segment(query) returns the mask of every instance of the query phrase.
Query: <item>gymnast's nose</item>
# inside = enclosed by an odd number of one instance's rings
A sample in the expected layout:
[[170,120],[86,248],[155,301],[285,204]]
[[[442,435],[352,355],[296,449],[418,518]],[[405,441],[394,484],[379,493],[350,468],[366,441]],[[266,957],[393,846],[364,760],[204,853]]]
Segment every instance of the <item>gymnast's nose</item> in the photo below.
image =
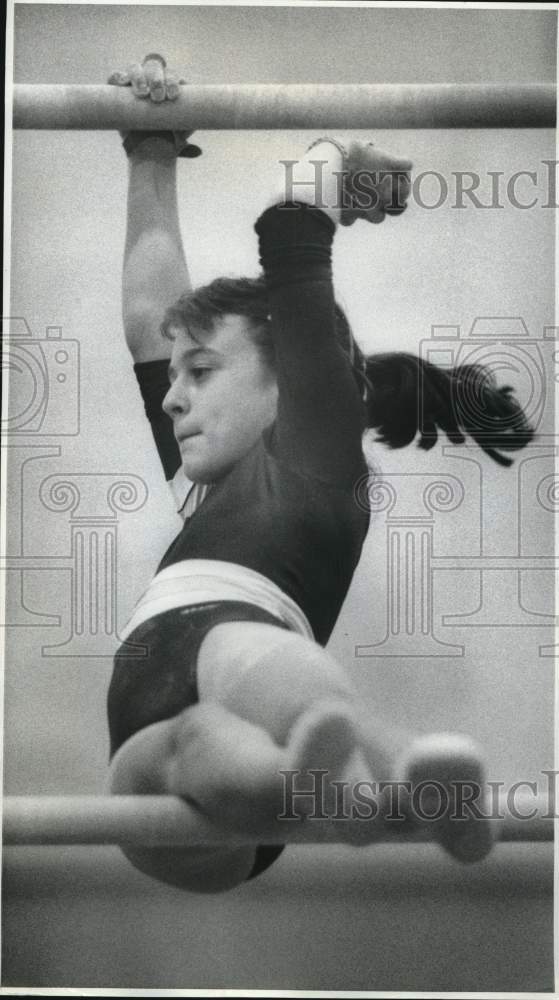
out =
[[163,411],[173,420],[189,412],[190,408],[190,401],[187,389],[183,379],[178,377],[171,384],[163,400],[162,407]]

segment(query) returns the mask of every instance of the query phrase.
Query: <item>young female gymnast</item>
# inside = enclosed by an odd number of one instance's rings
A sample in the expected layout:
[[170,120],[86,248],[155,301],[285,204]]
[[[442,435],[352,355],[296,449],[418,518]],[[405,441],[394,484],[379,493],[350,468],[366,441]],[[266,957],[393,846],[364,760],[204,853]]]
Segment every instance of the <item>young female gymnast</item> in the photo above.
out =
[[[123,278],[123,307],[126,338],[166,476],[180,493],[184,524],[127,627],[124,639],[144,647],[148,655],[133,657],[126,645],[117,652],[108,701],[112,759],[110,785],[115,794],[179,794],[223,830],[276,839],[278,846],[126,849],[126,854],[140,870],[179,887],[203,892],[229,889],[269,867],[289,838],[289,823],[279,818],[285,809],[285,769],[300,773],[299,789],[312,769],[327,771],[323,812],[334,814],[335,781],[349,781],[347,815],[355,782],[399,779],[483,782],[483,765],[472,741],[449,735],[414,741],[391,730],[375,711],[364,709],[344,672],[324,651],[358,563],[370,519],[354,497],[355,486],[367,470],[362,450],[363,430],[375,426],[389,446],[401,447],[420,435],[420,447],[431,447],[440,428],[455,442],[470,432],[497,462],[510,463],[498,450],[519,448],[531,434],[509,388],[497,389],[489,374],[471,366],[446,373],[405,354],[364,358],[334,297],[329,256],[336,227],[361,218],[375,224],[402,212],[410,192],[409,164],[363,144],[352,143],[348,156],[335,140],[320,139],[302,156],[297,180],[315,179],[314,161],[322,161],[322,186],[298,186],[296,204],[278,192],[256,222],[263,276],[257,279],[220,279],[191,292],[178,224],[175,181],[177,155],[196,156],[200,151],[175,134],[131,133],[123,138],[129,161],[128,223]],[[435,838],[462,861],[481,858],[491,847],[490,824],[475,817],[453,821],[446,815],[429,825]],[[137,99],[172,100],[178,95],[178,81],[157,55],[110,81],[132,86]],[[381,796],[378,820],[331,820],[329,832],[352,843],[369,843],[388,811],[388,798]],[[317,801],[297,799],[292,808],[307,817]],[[340,177],[345,174],[344,207],[340,207]]]

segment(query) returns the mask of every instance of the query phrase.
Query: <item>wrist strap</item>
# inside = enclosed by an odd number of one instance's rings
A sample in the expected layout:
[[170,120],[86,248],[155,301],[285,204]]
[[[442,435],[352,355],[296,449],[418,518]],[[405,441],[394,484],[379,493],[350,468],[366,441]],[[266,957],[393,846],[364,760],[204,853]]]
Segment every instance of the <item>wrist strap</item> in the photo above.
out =
[[159,61],[164,68],[166,68],[167,64],[163,56],[157,53],[148,53],[142,61],[142,66],[146,64],[149,61]]
[[169,131],[150,131],[134,132],[128,132],[123,141],[123,147],[128,155],[134,152],[142,141],[149,138],[163,138],[174,145],[177,157],[192,158],[196,158],[202,154],[201,148],[193,144],[182,138],[182,134]]
[[324,142],[328,142],[332,144],[341,152],[344,159],[344,164],[347,157],[347,150],[341,142],[335,138],[327,136],[323,136],[316,139],[308,146],[306,152],[309,152],[313,148],[318,145]]

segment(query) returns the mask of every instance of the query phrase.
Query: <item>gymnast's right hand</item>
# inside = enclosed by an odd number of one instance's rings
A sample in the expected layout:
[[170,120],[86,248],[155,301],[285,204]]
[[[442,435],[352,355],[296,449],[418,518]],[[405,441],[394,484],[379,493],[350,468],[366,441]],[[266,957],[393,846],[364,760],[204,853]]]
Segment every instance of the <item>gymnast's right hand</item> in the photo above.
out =
[[156,53],[150,53],[143,59],[142,63],[133,63],[124,71],[116,71],[111,74],[107,82],[112,85],[121,86],[131,86],[134,96],[158,103],[168,100],[176,100],[180,92],[179,87],[187,81],[178,73],[169,69],[163,56]]
[[[186,79],[179,73],[168,68],[164,57],[156,53],[148,53],[141,63],[133,63],[125,70],[112,72],[107,81],[110,85],[121,86],[130,86],[135,97],[157,103],[177,100],[180,93],[180,86],[186,84]],[[192,132],[178,131],[160,134],[173,137],[177,156],[193,158],[201,154],[199,147],[187,142]],[[128,132],[121,133],[127,153],[135,149],[142,138],[155,133]]]

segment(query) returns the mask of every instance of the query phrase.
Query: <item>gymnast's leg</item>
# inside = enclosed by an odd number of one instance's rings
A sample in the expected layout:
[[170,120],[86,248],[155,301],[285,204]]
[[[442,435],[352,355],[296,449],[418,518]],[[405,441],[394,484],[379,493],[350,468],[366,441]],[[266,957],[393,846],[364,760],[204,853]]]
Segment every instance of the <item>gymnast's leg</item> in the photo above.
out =
[[[410,812],[410,821],[427,827],[434,838],[459,861],[470,862],[481,860],[489,851],[493,841],[491,820],[482,820],[484,769],[479,749],[471,739],[457,734],[440,734],[416,738],[381,719],[371,706],[363,709],[341,668],[322,648],[292,633],[288,633],[267,624],[227,622],[212,629],[201,646],[198,667],[201,696],[220,702],[239,716],[266,729],[279,744],[285,742],[295,720],[319,697],[328,697],[341,708],[345,704],[355,724],[357,737],[351,762],[346,765],[344,777],[352,781],[409,781],[412,790],[423,786],[420,817]],[[377,832],[371,822],[353,822],[344,834],[351,843],[374,841]],[[461,791],[466,786],[478,794],[473,808],[454,810]],[[392,799],[378,794],[379,819],[383,809],[390,813]],[[317,761],[315,767],[328,766]],[[337,834],[344,833],[338,823]],[[440,818],[436,813],[443,806]],[[351,808],[351,794],[347,804]]]
[[[245,622],[235,624],[237,642],[232,641],[233,633],[221,633],[217,642],[203,643],[198,658],[198,685],[201,701],[167,719],[142,727],[122,744],[111,765],[111,792],[119,794],[179,794],[223,829],[254,836],[273,835],[281,845],[286,829],[277,818],[284,808],[283,768],[303,772],[313,768],[327,769],[331,778],[340,780],[358,742],[351,704],[352,695],[337,665],[317,646],[274,626]],[[179,887],[199,891],[222,891],[242,882],[252,873],[256,857],[255,847],[190,849],[125,849],[128,858],[142,871]],[[247,671],[255,680],[254,695],[244,698],[234,681],[235,675],[243,679]],[[227,678],[232,700],[229,709],[226,704],[228,695],[216,687],[217,677]],[[273,700],[261,697],[263,680]]]
[[[266,623],[250,622],[226,622],[213,628],[204,639],[198,656],[198,684],[201,701],[218,703],[237,716],[264,729],[280,747],[288,744],[298,720],[316,706],[328,701],[329,708],[351,718],[354,733],[351,755],[343,772],[347,780],[385,779],[392,775],[393,758],[402,737],[384,722],[363,711],[356,691],[340,665],[319,645],[299,635]],[[325,760],[313,762],[310,767],[328,768],[328,756],[334,750],[323,748]],[[342,776],[332,773],[332,781]],[[343,832],[338,823],[338,833]]]
[[[294,770],[302,775],[312,769],[327,770],[329,782],[395,779],[395,761],[412,741],[391,731],[369,713],[365,719],[349,682],[333,659],[318,645],[276,626],[257,622],[228,622],[211,628],[200,645],[197,661],[197,678],[200,701],[169,719],[144,727],[124,743],[113,761],[111,791],[121,794],[178,794],[224,830],[286,840],[285,822],[277,819],[285,807],[283,770]],[[198,891],[220,891],[242,883],[252,873],[256,855],[255,848],[254,847],[126,850],[127,856],[141,870],[171,884]],[[409,758],[408,772],[416,781],[470,778],[472,773],[464,774],[463,746],[453,741],[445,747],[420,746]],[[442,821],[433,832],[449,851],[464,860],[473,860],[487,852],[487,828],[480,840],[479,826],[461,824],[457,846],[454,826]],[[351,844],[375,841],[375,822],[332,823],[323,839],[345,837]],[[474,770],[479,765],[474,753],[471,759]],[[325,812],[332,810],[326,795]],[[394,753],[395,740],[400,752]]]

